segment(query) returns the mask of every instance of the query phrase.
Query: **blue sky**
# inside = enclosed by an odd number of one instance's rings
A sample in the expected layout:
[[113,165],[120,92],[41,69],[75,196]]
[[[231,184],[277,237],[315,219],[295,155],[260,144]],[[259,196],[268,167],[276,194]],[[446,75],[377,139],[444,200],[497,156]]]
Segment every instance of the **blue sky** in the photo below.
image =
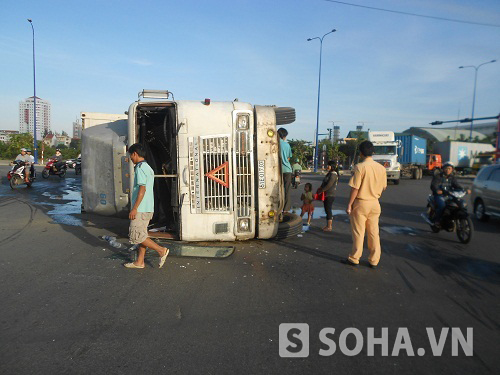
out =
[[[177,100],[231,100],[235,98],[255,104],[271,104],[296,107],[297,121],[288,127],[291,138],[312,140],[315,132],[318,79],[319,42],[305,39],[325,34],[334,27],[338,30],[324,39],[320,123],[320,134],[336,120],[343,137],[360,122],[365,122],[365,129],[400,131],[412,126],[425,126],[433,120],[451,120],[471,116],[474,69],[457,69],[462,65],[477,65],[500,57],[500,28],[463,24],[413,17],[346,6],[321,0],[183,1],[152,0],[134,1],[41,1],[3,0],[0,17],[0,129],[18,129],[18,102],[33,94],[32,59],[32,33],[27,18],[33,19],[36,35],[37,95],[52,103],[52,126],[55,131],[67,130],[71,135],[71,125],[81,111],[123,113],[143,88],[171,90]],[[408,12],[487,23],[500,24],[500,0],[351,0],[359,4]],[[475,117],[497,115],[500,111],[500,61],[479,68]]]

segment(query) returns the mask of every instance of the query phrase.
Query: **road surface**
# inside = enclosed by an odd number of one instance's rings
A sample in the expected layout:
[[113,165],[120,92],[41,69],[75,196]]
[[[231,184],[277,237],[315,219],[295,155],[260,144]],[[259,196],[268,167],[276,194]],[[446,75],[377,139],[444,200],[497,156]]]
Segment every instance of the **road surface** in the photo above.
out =
[[[163,269],[157,269],[157,257],[148,253],[146,270],[126,270],[122,265],[127,259],[127,252],[110,246],[97,238],[101,234],[116,234],[123,243],[127,234],[127,221],[79,214],[81,179],[70,169],[65,179],[52,176],[47,180],[38,179],[31,189],[10,190],[5,177],[8,167],[0,166],[0,323],[0,374],[43,374],[62,373],[81,374],[194,373],[217,374],[250,373],[296,373],[449,374],[498,373],[500,366],[498,351],[500,321],[499,295],[500,289],[499,220],[476,223],[475,236],[469,245],[460,245],[454,233],[433,234],[420,216],[425,206],[430,180],[403,180],[399,186],[390,185],[382,198],[381,236],[383,252],[379,268],[367,267],[366,257],[356,269],[340,263],[348,254],[351,244],[348,216],[344,214],[348,194],[347,177],[341,178],[334,207],[336,213],[333,233],[321,232],[326,220],[319,204],[310,230],[299,236],[282,241],[250,241],[233,244],[237,250],[227,259],[169,257]],[[280,358],[280,327],[281,323],[306,323],[309,328],[309,352],[306,358]],[[304,329],[282,335],[282,348],[305,355],[307,340]],[[454,357],[450,327],[456,327],[467,340],[467,328],[472,328],[473,356],[466,356],[462,343],[458,342]],[[426,328],[432,328],[438,342],[443,328],[444,347],[441,355],[433,353]],[[387,328],[387,345],[374,345],[374,353],[370,356],[370,329],[379,338]],[[319,186],[320,176],[304,176],[303,181]],[[333,334],[320,338],[320,332],[327,327],[336,329]],[[330,348],[328,338],[337,344],[335,354],[324,352]],[[300,189],[293,192],[294,206],[299,206]]]

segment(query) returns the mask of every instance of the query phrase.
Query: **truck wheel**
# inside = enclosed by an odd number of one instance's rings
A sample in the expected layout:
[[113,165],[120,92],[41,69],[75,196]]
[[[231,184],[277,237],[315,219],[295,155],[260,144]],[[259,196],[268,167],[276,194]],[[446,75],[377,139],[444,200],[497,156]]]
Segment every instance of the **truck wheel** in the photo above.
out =
[[418,169],[413,169],[412,172],[412,179],[418,179]]
[[277,235],[273,239],[277,240],[283,239],[295,236],[301,233],[303,224],[302,223],[302,219],[299,215],[291,213],[285,213],[283,216],[283,222],[279,223]]
[[398,180],[393,180],[394,185],[399,185],[400,181],[400,179],[396,179]]
[[418,179],[422,179],[423,177],[423,171],[420,167],[418,170]]

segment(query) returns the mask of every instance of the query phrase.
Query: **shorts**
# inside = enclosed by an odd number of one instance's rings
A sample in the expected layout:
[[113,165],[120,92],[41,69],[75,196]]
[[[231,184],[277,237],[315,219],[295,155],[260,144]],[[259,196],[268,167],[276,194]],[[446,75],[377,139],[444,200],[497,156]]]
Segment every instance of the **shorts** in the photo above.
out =
[[129,240],[131,244],[139,244],[145,241],[148,237],[148,225],[153,216],[153,212],[138,212],[135,219],[130,221],[129,234]]
[[314,206],[311,202],[310,204],[303,204],[302,208],[301,206],[302,213],[301,211],[301,216],[305,214],[305,213],[312,214],[314,211]]

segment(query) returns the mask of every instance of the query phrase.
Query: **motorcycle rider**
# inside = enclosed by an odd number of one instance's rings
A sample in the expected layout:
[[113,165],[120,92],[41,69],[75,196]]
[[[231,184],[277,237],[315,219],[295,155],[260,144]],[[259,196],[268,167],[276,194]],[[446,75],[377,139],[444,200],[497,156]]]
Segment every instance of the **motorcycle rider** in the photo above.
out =
[[29,183],[30,169],[29,167],[31,162],[31,158],[27,153],[27,152],[26,148],[21,148],[20,154],[16,156],[15,161],[21,161],[25,163],[24,174],[26,183]]
[[61,170],[61,168],[64,164],[62,157],[62,153],[61,153],[60,149],[56,149],[56,154],[50,158],[54,160],[54,163],[53,168],[54,172],[57,172]]
[[299,160],[297,157],[294,161],[296,162],[292,165],[292,183],[295,188],[296,186],[296,176],[299,176],[302,170],[302,166],[300,165]]
[[[434,224],[438,226],[446,206],[446,198],[444,194],[445,191],[456,190],[465,190],[458,182],[454,174],[454,165],[451,161],[447,161],[443,166],[442,172],[435,174],[432,180],[430,188],[431,188],[434,197],[435,207]],[[470,190],[466,191],[470,194]]]
[[31,162],[30,172],[31,176],[35,176],[35,171],[34,166],[35,162],[34,155],[33,157],[31,149],[27,149],[27,153],[30,158]]

